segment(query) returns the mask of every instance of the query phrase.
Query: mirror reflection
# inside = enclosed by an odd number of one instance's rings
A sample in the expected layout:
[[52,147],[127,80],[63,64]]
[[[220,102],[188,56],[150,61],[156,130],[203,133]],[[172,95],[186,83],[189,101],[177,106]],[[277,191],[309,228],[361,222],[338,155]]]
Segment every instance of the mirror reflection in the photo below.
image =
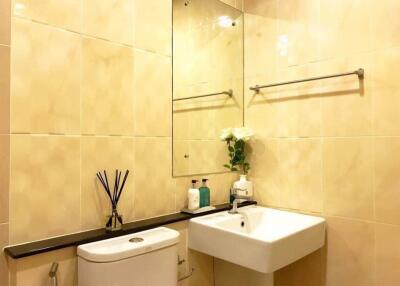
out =
[[239,127],[243,125],[243,16],[242,12],[217,0],[173,0],[173,172],[174,176],[227,172],[223,165],[229,160],[224,141],[220,140],[221,129],[232,127]]

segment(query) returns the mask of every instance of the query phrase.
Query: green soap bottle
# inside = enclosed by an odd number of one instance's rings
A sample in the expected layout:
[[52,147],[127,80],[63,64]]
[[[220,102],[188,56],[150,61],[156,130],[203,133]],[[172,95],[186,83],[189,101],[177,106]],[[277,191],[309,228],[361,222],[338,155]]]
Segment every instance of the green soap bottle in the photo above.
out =
[[200,199],[200,208],[203,207],[210,206],[210,190],[207,186],[207,183],[208,179],[202,179],[202,185],[199,189]]

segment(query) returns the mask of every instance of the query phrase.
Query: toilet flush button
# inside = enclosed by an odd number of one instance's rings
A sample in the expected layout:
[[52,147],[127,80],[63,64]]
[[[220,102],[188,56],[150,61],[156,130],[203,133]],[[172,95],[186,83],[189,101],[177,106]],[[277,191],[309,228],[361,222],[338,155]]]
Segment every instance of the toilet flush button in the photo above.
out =
[[144,240],[144,239],[139,237],[135,237],[130,239],[129,238],[129,242],[133,243],[137,243],[145,241]]

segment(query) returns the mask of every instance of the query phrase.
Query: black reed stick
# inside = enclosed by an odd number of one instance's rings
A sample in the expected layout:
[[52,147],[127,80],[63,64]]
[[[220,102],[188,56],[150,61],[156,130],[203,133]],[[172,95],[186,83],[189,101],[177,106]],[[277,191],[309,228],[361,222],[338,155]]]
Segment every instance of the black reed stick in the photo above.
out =
[[112,199],[111,194],[100,172],[96,174],[104,188],[107,194],[111,201],[112,203]]
[[[103,175],[101,172],[96,173],[96,175],[101,183],[109,198],[112,205],[113,209],[117,208],[117,205],[119,201],[123,191],[129,172],[129,170],[126,170],[122,183],[121,188],[120,185],[122,172],[117,169],[115,171],[115,175],[114,188],[112,194],[111,192],[108,180],[107,173],[104,169],[103,171]],[[103,176],[104,173],[104,178]]]
[[[125,183],[127,179],[129,172],[129,170],[127,170],[124,176],[122,184],[117,197],[116,203],[118,203],[121,196],[122,192],[124,188]],[[122,171],[120,174],[121,176]]]

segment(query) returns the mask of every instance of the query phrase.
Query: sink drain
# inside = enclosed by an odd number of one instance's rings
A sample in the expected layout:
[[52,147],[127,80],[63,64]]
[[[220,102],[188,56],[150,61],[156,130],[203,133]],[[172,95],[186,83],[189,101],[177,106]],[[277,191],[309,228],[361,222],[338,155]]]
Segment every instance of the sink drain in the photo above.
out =
[[132,238],[128,241],[132,243],[137,243],[145,241],[144,240],[144,239],[139,237],[136,237]]

